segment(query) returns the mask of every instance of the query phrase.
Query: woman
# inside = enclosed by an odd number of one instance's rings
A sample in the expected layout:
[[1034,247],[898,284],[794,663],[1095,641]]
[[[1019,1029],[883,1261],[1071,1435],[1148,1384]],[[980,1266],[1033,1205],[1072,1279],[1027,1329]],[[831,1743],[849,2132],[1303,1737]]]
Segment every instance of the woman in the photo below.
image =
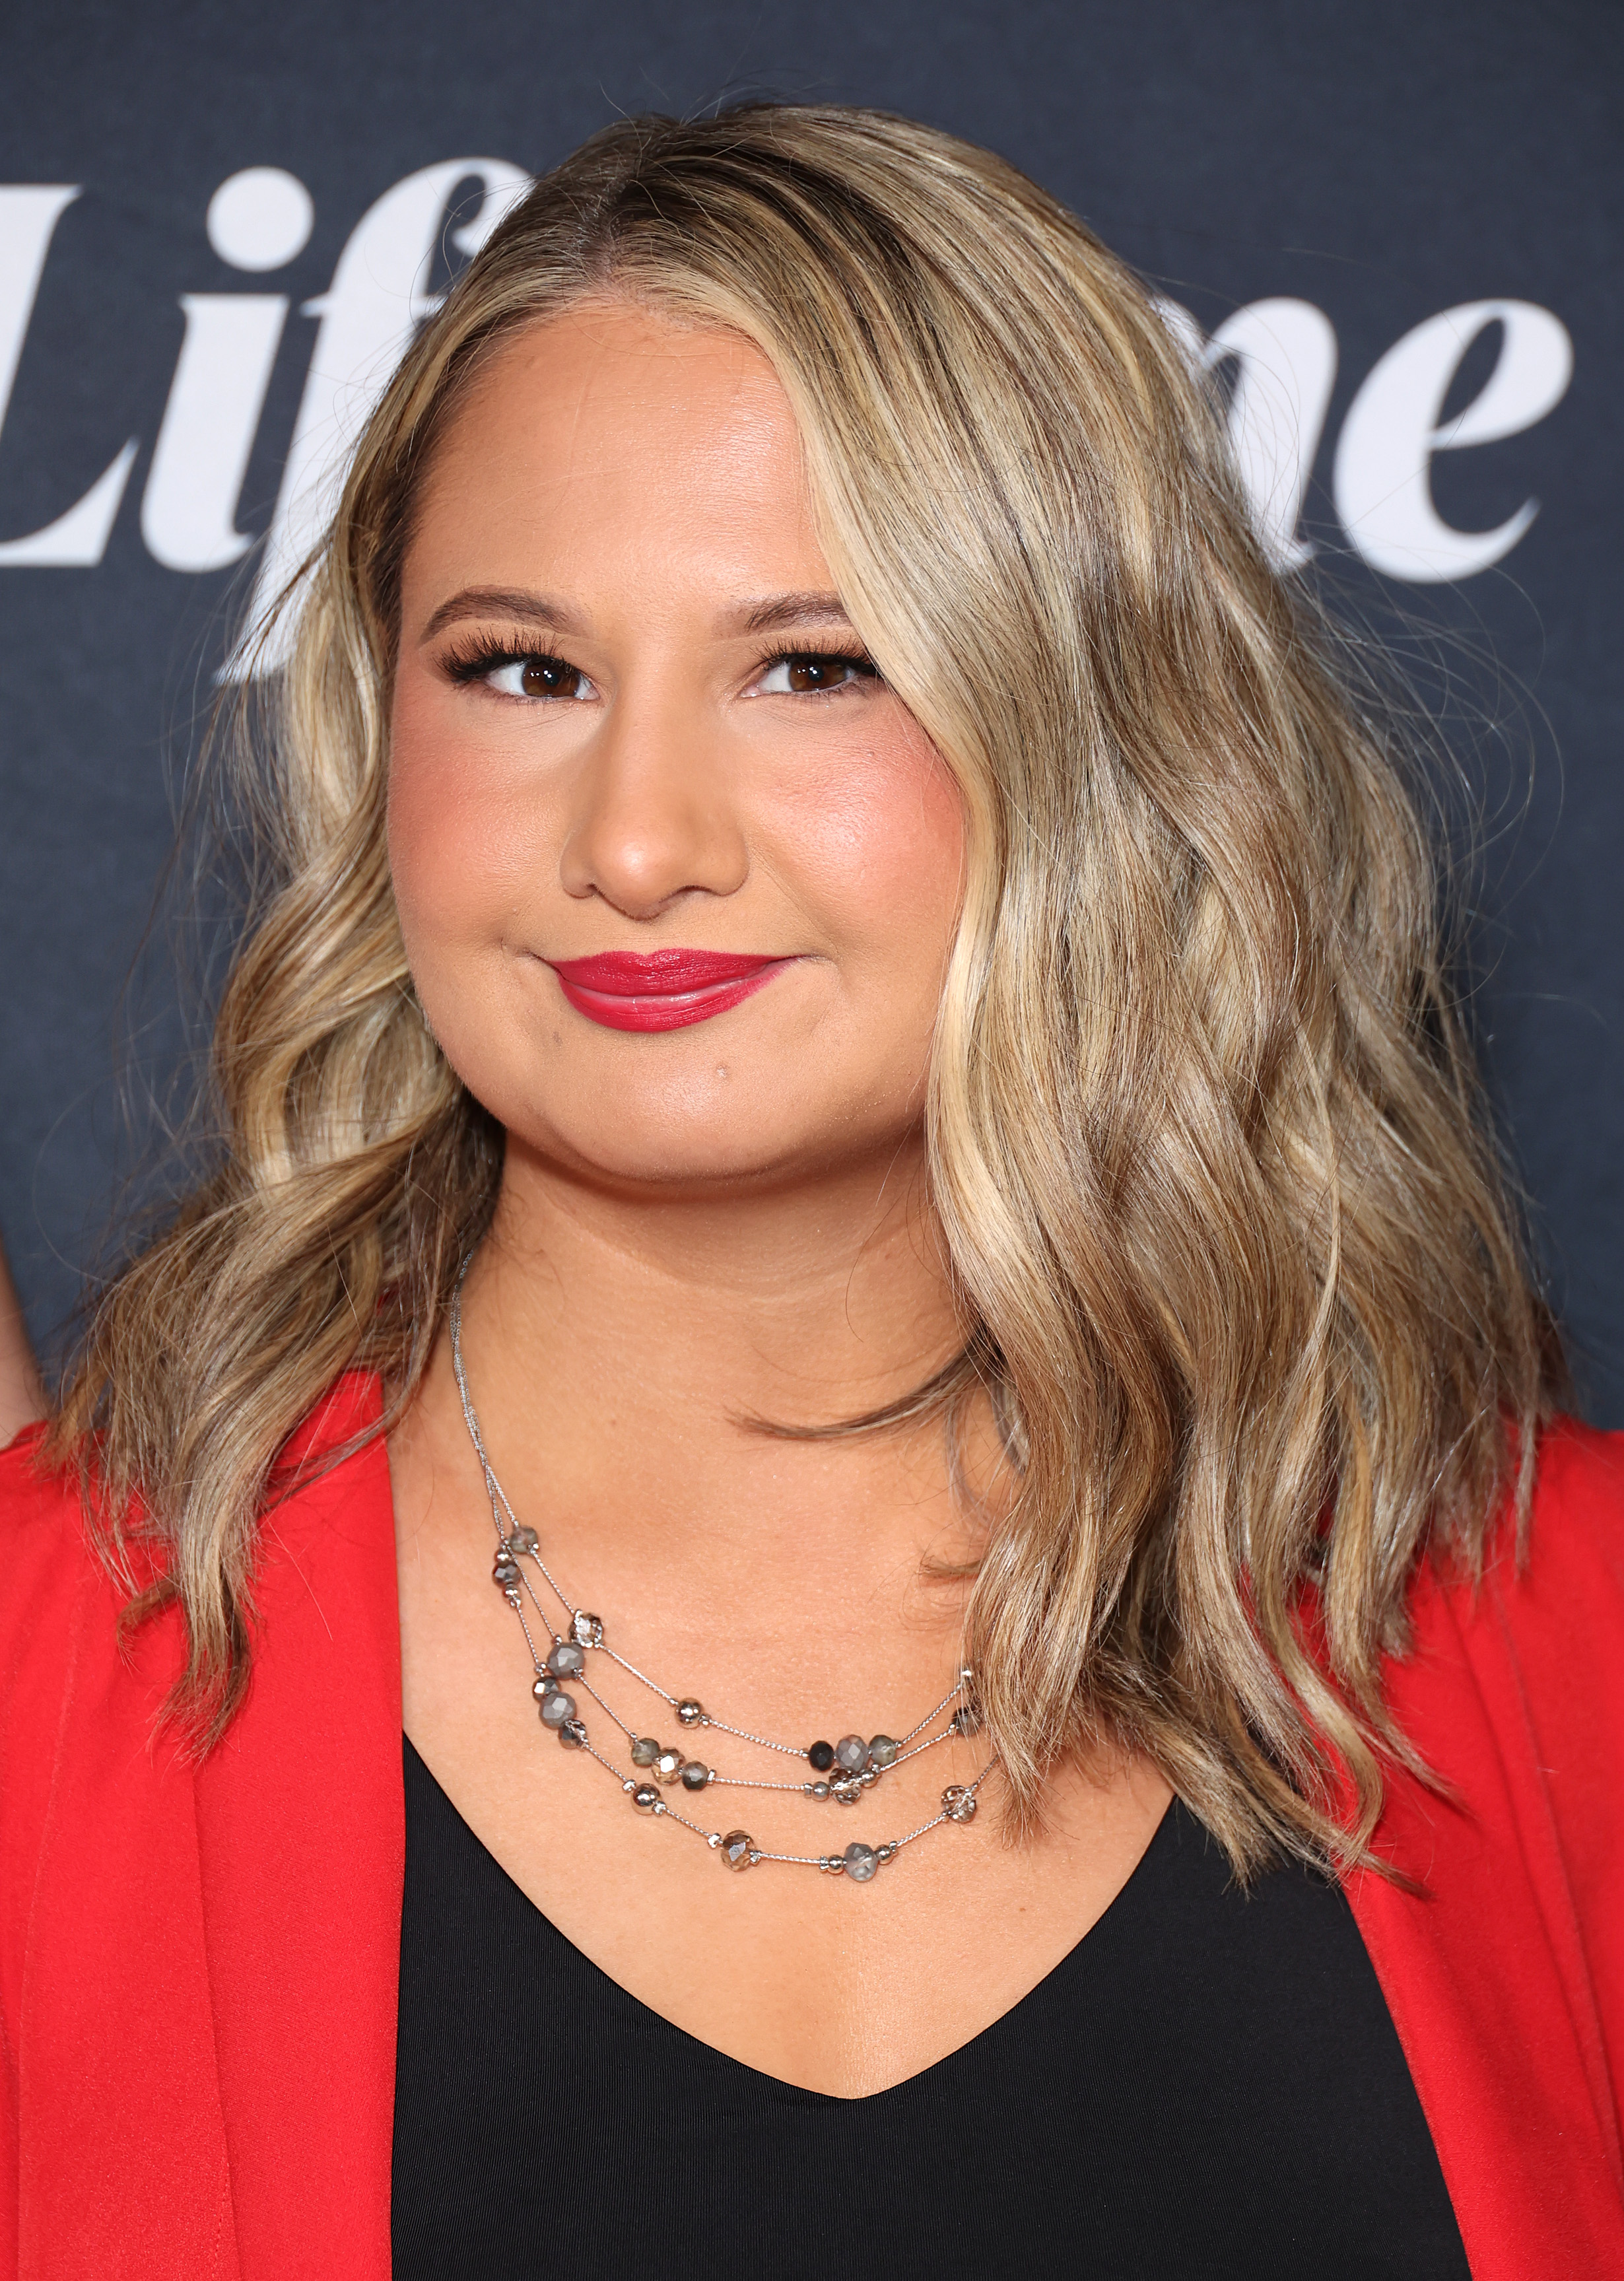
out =
[[1072,219],[986,153],[872,113],[754,107],[697,126],[633,121],[595,137],[503,224],[411,351],[361,441],[244,793],[266,860],[216,1028],[217,1169],[108,1292],[45,1438],[8,1456],[4,2003],[25,2270],[252,2275],[845,2269],[1536,2275],[1624,2262],[1619,2164],[1620,1457],[1605,1438],[1552,1421],[1557,1356],[1517,1241],[1439,961],[1435,875],[1400,766],[1249,531],[1216,420],[1139,287]]

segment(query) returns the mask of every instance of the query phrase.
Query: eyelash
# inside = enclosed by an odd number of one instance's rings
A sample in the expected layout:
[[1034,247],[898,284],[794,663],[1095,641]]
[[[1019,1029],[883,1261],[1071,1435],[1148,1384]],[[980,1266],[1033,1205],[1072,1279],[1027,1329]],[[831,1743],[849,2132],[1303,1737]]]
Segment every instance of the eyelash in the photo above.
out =
[[[458,685],[468,685],[505,667],[533,659],[568,663],[550,653],[486,637],[472,636],[452,644],[445,655],[442,670]],[[856,669],[858,682],[878,687],[883,678],[865,652],[834,648],[815,649],[784,645],[762,656],[754,671],[757,680],[777,664],[796,661],[841,662]],[[800,692],[804,695],[831,697],[842,693],[840,688],[827,691]],[[847,690],[856,684],[849,683],[841,685]]]

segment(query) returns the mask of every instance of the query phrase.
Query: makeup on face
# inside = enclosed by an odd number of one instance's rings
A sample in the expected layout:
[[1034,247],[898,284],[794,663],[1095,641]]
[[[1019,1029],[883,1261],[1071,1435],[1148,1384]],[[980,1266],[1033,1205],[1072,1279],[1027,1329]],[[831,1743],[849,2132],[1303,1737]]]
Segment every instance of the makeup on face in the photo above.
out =
[[548,961],[571,1008],[601,1026],[628,1032],[664,1032],[688,1026],[728,1011],[762,987],[793,960],[768,955],[732,954],[673,947],[646,953],[612,952],[567,961]]

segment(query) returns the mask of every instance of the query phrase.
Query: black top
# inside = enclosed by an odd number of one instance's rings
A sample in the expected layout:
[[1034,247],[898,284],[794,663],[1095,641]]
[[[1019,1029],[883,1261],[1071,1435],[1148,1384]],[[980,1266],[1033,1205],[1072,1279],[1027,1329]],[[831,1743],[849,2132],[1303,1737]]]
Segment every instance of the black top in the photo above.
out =
[[408,1741],[405,1750],[406,1846],[393,2174],[395,2281],[513,2281],[560,2273],[683,2281],[998,2277],[1325,2281],[1457,2281],[1469,2270],[1427,2124],[1372,1966],[1340,1889],[1296,1869],[1277,1869],[1243,1898],[1202,1827],[1176,1802],[1105,1916],[1029,1995],[970,2044],[903,2084],[852,2100],[790,2087],[700,2043],[630,1996],[576,1949],[530,1902],[466,1827]]

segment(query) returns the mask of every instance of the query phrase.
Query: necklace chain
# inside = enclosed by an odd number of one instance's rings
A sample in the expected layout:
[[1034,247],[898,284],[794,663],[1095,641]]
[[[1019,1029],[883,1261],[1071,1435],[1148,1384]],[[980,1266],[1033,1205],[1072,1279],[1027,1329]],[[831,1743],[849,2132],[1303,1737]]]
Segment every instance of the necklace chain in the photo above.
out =
[[[886,1772],[943,1742],[980,1731],[971,1669],[963,1668],[943,1699],[901,1737],[845,1736],[837,1743],[796,1746],[734,1726],[709,1713],[695,1697],[673,1695],[608,1644],[601,1618],[575,1605],[543,1560],[537,1531],[521,1523],[491,1462],[468,1386],[461,1339],[461,1289],[471,1260],[464,1262],[450,1305],[452,1365],[465,1422],[484,1481],[499,1542],[492,1578],[518,1619],[536,1673],[532,1689],[543,1726],[555,1732],[562,1746],[582,1751],[613,1775],[636,1808],[692,1831],[736,1871],[766,1861],[804,1866],[865,1883],[905,1846],[948,1822],[963,1826],[975,1818],[979,1788],[997,1762],[992,1759],[972,1782],[944,1789],[940,1812],[905,1836],[875,1846],[859,1839],[839,1852],[810,1855],[769,1852],[741,1829],[724,1833],[705,1829],[661,1797],[659,1785],[677,1784],[695,1798],[715,1785],[799,1794],[820,1802],[855,1805]],[[813,1779],[793,1783],[726,1774],[634,1732],[585,1674],[588,1654],[600,1653],[676,1712],[685,1732],[707,1728],[810,1765]],[[630,1743],[631,1761],[646,1778],[626,1777],[593,1743],[569,1687],[585,1691]],[[532,1583],[526,1562],[539,1574],[564,1612],[567,1630],[556,1629]],[[545,1657],[539,1649],[526,1609],[527,1600],[552,1644]],[[958,1706],[939,1733],[924,1733],[956,1699]]]

